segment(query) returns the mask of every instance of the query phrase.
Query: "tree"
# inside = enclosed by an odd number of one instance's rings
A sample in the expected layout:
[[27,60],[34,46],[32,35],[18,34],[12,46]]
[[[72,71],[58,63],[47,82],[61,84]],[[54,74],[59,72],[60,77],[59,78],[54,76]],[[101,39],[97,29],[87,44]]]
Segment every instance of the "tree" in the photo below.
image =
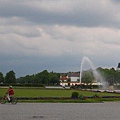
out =
[[43,84],[47,85],[49,82],[49,74],[47,70],[45,70],[40,73],[41,81]]
[[16,79],[15,74],[13,70],[12,70],[7,73],[6,74],[5,79],[5,83],[16,83]]
[[94,79],[93,75],[91,71],[84,71],[82,77],[82,82],[83,82],[87,84],[92,83],[92,82]]
[[4,78],[2,72],[0,72],[0,83],[3,82],[4,82]]
[[53,74],[49,76],[51,76],[50,79],[49,83],[52,85],[56,85],[54,84],[58,85],[59,83],[59,79],[57,75],[52,73]]

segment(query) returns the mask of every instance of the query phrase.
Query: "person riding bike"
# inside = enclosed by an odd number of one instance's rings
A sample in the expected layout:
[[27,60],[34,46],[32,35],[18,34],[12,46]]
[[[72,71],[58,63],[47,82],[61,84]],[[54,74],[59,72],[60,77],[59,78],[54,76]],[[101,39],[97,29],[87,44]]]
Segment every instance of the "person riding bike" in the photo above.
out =
[[11,96],[14,95],[14,89],[13,91],[12,86],[9,86],[9,88],[6,93],[6,96],[9,102],[11,102],[12,101]]

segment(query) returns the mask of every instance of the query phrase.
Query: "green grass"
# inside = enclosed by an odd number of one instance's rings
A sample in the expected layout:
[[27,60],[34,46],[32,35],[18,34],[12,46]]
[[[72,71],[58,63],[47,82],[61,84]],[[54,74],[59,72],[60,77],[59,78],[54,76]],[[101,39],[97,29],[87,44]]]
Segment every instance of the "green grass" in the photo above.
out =
[[[20,88],[22,89],[18,88],[15,88],[14,90],[15,92],[15,96],[20,97],[70,97],[73,91],[76,91],[74,90],[60,90],[54,89],[56,90],[48,89],[40,89],[32,88],[34,89],[28,88]],[[7,89],[2,89],[1,87],[0,92],[0,96],[3,96]]]
[[35,101],[31,100],[21,100],[18,102],[25,102],[29,103],[27,102],[34,103],[32,102],[41,103],[95,103],[100,102],[98,103],[103,102],[98,100],[93,99],[83,100],[77,100],[79,99],[75,100],[56,100],[50,99],[52,100],[33,100]]
[[[15,96],[20,97],[71,97],[72,92],[76,91],[80,94],[78,95],[89,96],[94,96],[96,94],[99,96],[120,96],[119,94],[112,93],[108,93],[104,92],[105,93],[99,92],[84,91],[78,90],[66,90],[62,89],[64,90],[54,89],[47,89],[31,88],[14,88],[15,94]],[[7,90],[8,89],[2,88],[0,88],[0,96],[3,96]]]
[[[15,94],[15,96],[20,97],[28,97],[32,98],[37,97],[71,97],[72,93],[76,91],[80,94],[78,95],[88,96],[90,97],[96,95],[100,97],[100,98],[88,98],[84,100],[76,99],[47,99],[39,100],[41,99],[35,100],[19,100],[19,102],[41,102],[46,103],[44,102],[55,103],[59,102],[62,103],[94,103],[106,101],[120,101],[120,98],[101,98],[102,95],[103,96],[120,96],[120,94],[113,93],[101,92],[96,92],[81,90],[77,90],[69,89],[71,90],[62,89],[64,90],[58,89],[51,89],[35,88],[16,88],[18,87],[14,88]],[[6,94],[7,89],[8,88],[0,88],[0,97],[4,96],[5,92]]]

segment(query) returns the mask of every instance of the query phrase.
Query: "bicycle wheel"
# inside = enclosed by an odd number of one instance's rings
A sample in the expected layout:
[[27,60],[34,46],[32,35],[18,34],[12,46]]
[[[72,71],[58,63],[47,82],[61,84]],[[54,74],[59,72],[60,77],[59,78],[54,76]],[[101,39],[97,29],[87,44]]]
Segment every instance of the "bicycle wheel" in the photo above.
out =
[[6,103],[6,99],[3,97],[1,100],[1,104],[5,104]]
[[18,101],[17,98],[18,97],[12,97],[11,102],[11,103],[15,105]]

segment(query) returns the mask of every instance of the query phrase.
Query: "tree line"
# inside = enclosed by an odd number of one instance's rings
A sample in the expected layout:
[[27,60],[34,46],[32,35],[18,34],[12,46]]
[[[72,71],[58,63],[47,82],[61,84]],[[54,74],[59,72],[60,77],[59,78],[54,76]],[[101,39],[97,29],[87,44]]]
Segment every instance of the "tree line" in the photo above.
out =
[[120,83],[120,70],[116,70],[113,68],[108,69],[108,68],[103,69],[103,68],[100,67],[95,70],[99,73],[99,78],[98,76],[97,80],[96,79],[94,75],[93,76],[94,71],[93,70],[89,70],[83,71],[82,80],[82,82],[87,83],[92,83],[94,81],[98,81],[98,82],[102,81],[99,79],[103,79],[103,81],[108,83],[111,84],[115,84]]
[[4,77],[2,72],[0,72],[0,83],[16,83],[16,79],[15,72],[12,70],[8,72],[8,74],[7,72],[5,76]]
[[47,72],[49,71],[45,70],[39,73],[31,75],[27,75],[23,77],[17,78],[16,79],[15,72],[13,70],[9,71],[7,74],[6,72],[5,78],[2,73],[1,71],[0,74],[0,83],[5,83],[9,84],[10,83],[25,84],[37,84],[52,85],[59,85],[59,81],[60,75],[59,73]]
[[[0,72],[0,83],[4,83],[8,84],[12,83],[23,84],[36,84],[53,85],[59,85],[60,83],[60,76],[61,74],[59,73],[49,72],[46,70],[43,71],[36,74],[31,75],[27,75],[23,77],[16,78],[15,73],[12,69],[11,71],[10,71],[4,76],[2,72]],[[96,69],[101,75],[102,77],[103,75],[104,81],[105,81],[109,83],[113,83],[115,84],[120,83],[120,72],[119,70],[115,70],[114,68],[109,69],[107,68],[104,69],[100,67]],[[87,70],[82,72],[82,82],[87,83],[92,83],[95,79],[93,74],[93,70]],[[70,83],[70,78],[69,81]],[[97,81],[99,81],[98,79]]]

